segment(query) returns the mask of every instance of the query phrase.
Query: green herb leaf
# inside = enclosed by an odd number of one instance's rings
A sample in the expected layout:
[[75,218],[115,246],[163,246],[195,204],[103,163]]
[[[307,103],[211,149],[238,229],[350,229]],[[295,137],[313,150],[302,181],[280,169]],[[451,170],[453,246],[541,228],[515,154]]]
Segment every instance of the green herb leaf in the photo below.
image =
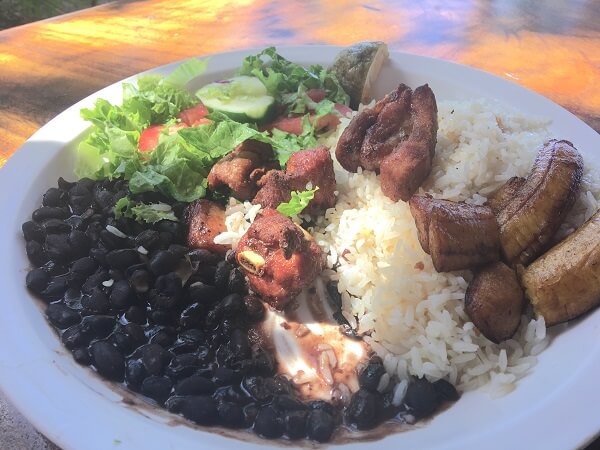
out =
[[306,207],[313,198],[315,193],[319,188],[317,185],[314,189],[309,190],[300,192],[301,191],[292,191],[290,201],[282,203],[276,208],[278,212],[284,215],[288,216],[292,216],[300,214]]

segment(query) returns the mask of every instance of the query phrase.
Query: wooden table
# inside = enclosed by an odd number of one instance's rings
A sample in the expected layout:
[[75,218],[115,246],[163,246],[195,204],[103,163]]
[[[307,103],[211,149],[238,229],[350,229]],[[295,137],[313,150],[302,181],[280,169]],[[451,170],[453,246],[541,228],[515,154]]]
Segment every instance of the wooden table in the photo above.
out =
[[[363,40],[384,40],[391,49],[442,58],[482,69],[519,83],[553,100],[578,116],[596,130],[600,132],[600,3],[596,0],[561,0],[554,2],[527,0],[414,1],[316,0],[281,2],[270,0],[147,0],[114,3],[0,32],[0,167],[30,135],[64,109],[91,93],[114,82],[143,70],[193,56],[247,47],[299,44],[348,44]],[[23,440],[22,449],[31,446]]]

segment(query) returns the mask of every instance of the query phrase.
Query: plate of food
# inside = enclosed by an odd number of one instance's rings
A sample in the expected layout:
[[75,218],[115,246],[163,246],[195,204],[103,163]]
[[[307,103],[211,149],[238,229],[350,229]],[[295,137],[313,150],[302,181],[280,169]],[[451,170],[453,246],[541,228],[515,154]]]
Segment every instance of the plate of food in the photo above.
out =
[[152,70],[107,87],[64,111],[32,136],[0,172],[5,209],[0,228],[8,237],[0,261],[4,275],[4,312],[0,317],[0,388],[38,429],[63,448],[260,448],[265,446],[337,444],[357,448],[381,448],[394,445],[416,448],[503,448],[528,445],[571,449],[591,441],[600,429],[600,423],[583,405],[600,401],[594,382],[600,366],[599,216],[600,184],[599,134],[561,107],[521,86],[477,70],[444,61],[388,51],[383,42],[369,42],[347,47],[307,46],[245,50],[192,59]]

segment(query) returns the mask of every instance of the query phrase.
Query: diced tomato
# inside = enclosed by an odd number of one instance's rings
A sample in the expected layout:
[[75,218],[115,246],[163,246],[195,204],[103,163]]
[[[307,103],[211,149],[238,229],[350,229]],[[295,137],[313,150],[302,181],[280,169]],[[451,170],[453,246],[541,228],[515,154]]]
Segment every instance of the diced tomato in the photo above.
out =
[[203,119],[209,112],[207,108],[202,104],[198,104],[198,105],[180,112],[177,117],[185,124],[191,127],[206,123],[210,123],[210,119]]
[[[164,129],[166,125],[158,124],[160,125],[151,125],[146,129],[142,131],[138,144],[138,150],[142,152],[148,152],[154,150],[158,144],[160,134]],[[179,130],[186,127],[187,129],[188,125],[184,123],[179,123],[169,126],[168,130],[168,134],[174,134]]]
[[159,136],[165,125],[153,125],[149,127],[142,131],[138,144],[138,149],[142,152],[146,152],[154,150],[158,144]]
[[326,97],[326,91],[322,89],[311,89],[306,92],[307,95],[313,102],[318,103],[325,99]]
[[341,104],[335,104],[335,108],[341,115],[345,117],[349,117],[353,110],[349,107],[345,105]]

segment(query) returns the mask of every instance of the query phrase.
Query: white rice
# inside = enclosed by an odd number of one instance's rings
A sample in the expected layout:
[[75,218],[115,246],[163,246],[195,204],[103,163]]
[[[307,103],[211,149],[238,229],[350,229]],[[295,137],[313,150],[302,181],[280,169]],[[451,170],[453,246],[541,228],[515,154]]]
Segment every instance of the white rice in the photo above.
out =
[[[407,203],[394,203],[382,194],[378,177],[372,172],[347,173],[334,158],[338,195],[336,207],[329,209],[310,232],[326,253],[327,277],[337,281],[342,298],[342,312],[350,324],[365,334],[365,341],[383,358],[388,377],[404,380],[410,375],[425,376],[432,380],[446,378],[462,391],[485,386],[493,397],[504,395],[515,388],[515,382],[526,374],[536,363],[536,357],[549,343],[543,317],[523,316],[521,326],[513,338],[498,345],[481,335],[464,312],[464,294],[471,276],[469,272],[436,273],[430,257],[422,251],[417,238],[415,225]],[[438,142],[431,176],[419,190],[440,198],[482,205],[491,193],[512,176],[527,176],[540,145],[551,137],[545,120],[528,117],[482,100],[463,102],[440,102]],[[561,228],[559,236],[567,235],[597,210],[600,187],[599,178],[586,169],[581,193],[566,223]],[[218,237],[219,243],[235,245],[259,212],[258,206],[232,202],[227,212],[227,231]],[[325,142],[334,152],[336,142],[348,120]],[[398,387],[394,397],[402,398],[404,392]]]

